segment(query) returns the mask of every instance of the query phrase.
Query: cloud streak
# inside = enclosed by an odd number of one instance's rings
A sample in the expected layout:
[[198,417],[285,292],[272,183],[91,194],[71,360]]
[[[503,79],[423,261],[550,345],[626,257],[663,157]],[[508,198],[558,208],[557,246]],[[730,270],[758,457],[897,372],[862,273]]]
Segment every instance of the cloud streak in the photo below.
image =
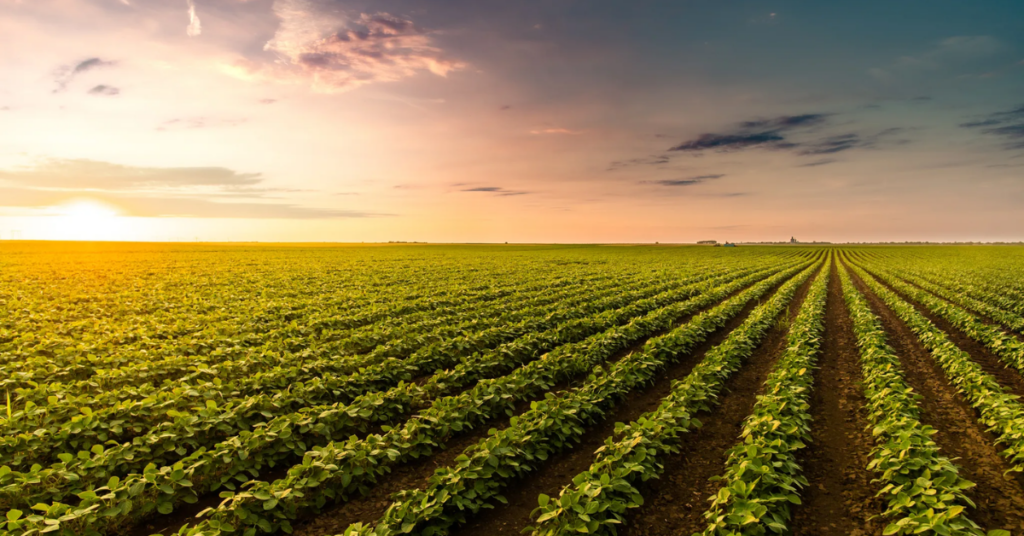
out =
[[[385,214],[340,209],[303,207],[292,203],[276,202],[266,197],[268,193],[297,191],[260,187],[264,180],[260,173],[242,173],[222,167],[182,167],[170,168],[126,166],[90,160],[50,159],[33,167],[14,170],[0,170],[0,206],[10,207],[35,208],[54,206],[76,198],[97,198],[116,205],[128,215],[151,217],[255,218],[319,219],[381,216]],[[221,201],[233,198],[240,201]]]
[[298,219],[302,220],[383,217],[391,214],[375,213],[350,210],[306,207],[293,204],[244,202],[218,202],[196,197],[174,196],[146,196],[109,193],[99,194],[90,190],[66,191],[38,190],[0,187],[0,197],[3,201],[1,207],[11,207],[44,209],[61,205],[73,200],[94,199],[116,206],[121,215],[137,217],[243,218],[248,219]]
[[95,69],[115,65],[115,62],[103,60],[97,57],[93,57],[81,61],[73,65],[65,66],[58,69],[55,79],[57,86],[53,93],[64,91],[73,80],[82,73]]
[[94,95],[107,96],[116,96],[121,92],[118,88],[101,84],[96,86],[95,86],[88,91],[88,94]]
[[9,171],[0,170],[0,180],[36,188],[75,189],[84,189],[117,191],[211,186],[235,188],[259,184],[264,180],[260,173],[240,173],[223,167],[179,167],[167,168],[126,166],[105,162],[82,159],[49,159],[31,168]]
[[992,113],[981,119],[960,124],[961,127],[973,129],[980,128],[982,133],[1002,138],[1004,142],[1004,148],[1016,151],[1024,148],[1024,105],[1005,111]]
[[791,151],[803,156],[828,155],[856,149],[875,148],[886,142],[902,144],[908,140],[893,140],[891,136],[904,131],[899,128],[890,128],[868,135],[852,132],[820,136],[820,129],[827,126],[830,114],[804,114],[740,122],[733,130],[721,133],[704,133],[695,138],[669,148],[669,152],[693,153],[714,152],[731,152],[750,149],[782,150]]
[[668,149],[675,152],[698,152],[709,150],[724,152],[752,148],[787,149],[797,146],[786,139],[791,131],[821,126],[826,122],[829,114],[813,113],[747,121],[739,123],[733,131],[724,133],[704,133],[694,139],[686,141]]
[[677,179],[672,179],[645,181],[639,182],[642,184],[654,184],[662,186],[675,187],[691,186],[703,183],[707,181],[719,179],[725,176],[724,174],[709,174]]
[[532,192],[508,190],[502,187],[487,186],[483,187],[475,187],[460,190],[464,192],[489,193],[498,196],[513,196],[526,195]]

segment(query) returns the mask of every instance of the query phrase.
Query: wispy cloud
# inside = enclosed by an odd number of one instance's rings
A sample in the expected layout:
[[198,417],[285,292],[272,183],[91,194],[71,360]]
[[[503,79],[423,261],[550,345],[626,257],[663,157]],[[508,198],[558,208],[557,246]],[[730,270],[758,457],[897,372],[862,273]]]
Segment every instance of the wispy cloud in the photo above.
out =
[[966,128],[981,128],[982,133],[1001,137],[1005,142],[1004,147],[1011,150],[1024,149],[1024,105],[1013,109],[992,113],[982,118],[961,124],[960,126]]
[[696,152],[710,149],[724,151],[735,150],[754,147],[760,147],[781,148],[790,144],[783,144],[785,139],[779,132],[773,131],[731,134],[704,133],[695,139],[684,142],[669,149],[669,151],[679,151]]
[[707,150],[728,151],[752,148],[787,149],[795,147],[794,143],[786,142],[786,136],[793,130],[819,126],[825,123],[830,114],[813,113],[747,121],[739,123],[733,131],[724,133],[704,133],[697,137],[670,148],[669,151],[698,152]]
[[47,159],[32,167],[15,170],[0,170],[0,180],[38,188],[86,189],[119,191],[162,188],[176,188],[198,186],[238,187],[256,185],[264,180],[259,173],[239,173],[223,167],[174,167],[170,168],[125,166],[111,163],[84,159]]
[[85,72],[95,69],[115,65],[115,62],[103,60],[97,57],[93,57],[79,62],[73,65],[64,66],[58,69],[55,78],[56,86],[54,93],[64,91],[71,82],[79,75]]
[[626,167],[642,165],[662,165],[670,162],[669,156],[665,155],[651,155],[651,156],[611,162],[607,168],[608,172]]
[[487,186],[483,187],[475,187],[460,190],[463,192],[468,192],[489,193],[498,196],[511,196],[526,195],[532,192],[508,190],[502,187]]
[[578,134],[579,132],[564,128],[545,128],[541,129],[530,130],[530,134],[536,135],[553,134]]
[[190,37],[198,36],[202,33],[201,22],[196,11],[196,6],[193,0],[186,0],[188,8],[189,23],[186,29],[186,34]]
[[640,181],[641,184],[655,184],[663,186],[675,187],[696,185],[711,180],[719,179],[725,176],[724,174],[709,174],[677,179],[654,180],[644,181]]
[[826,165],[840,161],[836,159],[823,159],[799,165],[798,167],[816,167]]
[[829,114],[804,114],[792,116],[783,116],[771,119],[762,119],[740,122],[733,130],[720,133],[705,133],[668,149],[669,152],[700,153],[705,151],[730,152],[751,149],[786,150],[801,155],[822,155],[843,152],[853,149],[876,148],[884,142],[903,144],[907,140],[896,140],[891,137],[904,130],[900,128],[890,128],[871,134],[848,132],[837,134],[822,134],[821,130],[828,125]]
[[250,218],[280,218],[303,219],[366,217],[384,215],[368,212],[323,208],[312,208],[273,200],[268,194],[297,190],[262,187],[265,178],[260,173],[242,173],[222,167],[181,167],[171,168],[126,166],[106,162],[72,159],[49,159],[30,167],[11,170],[0,170],[0,207],[43,207],[56,205],[73,198],[90,197],[108,201],[124,209],[127,215],[155,217],[172,216]]
[[928,48],[917,54],[900,56],[889,65],[882,68],[877,67],[868,70],[869,75],[882,82],[894,82],[905,76],[948,68],[964,67],[980,60],[994,56],[1002,49],[1002,45],[995,38],[985,35],[953,36],[931,44]]
[[465,63],[447,58],[433,43],[431,32],[419,27],[410,20],[382,12],[373,14],[363,13],[353,21],[336,15],[336,7],[324,0],[275,0],[273,10],[281,22],[274,36],[264,49],[277,55],[279,60],[271,63],[244,60],[229,68],[229,72],[240,76],[287,82],[308,82],[316,90],[330,93],[350,90],[370,83],[402,80],[425,70],[442,77],[452,71],[464,68]]
[[121,92],[118,88],[106,85],[101,84],[93,87],[87,93],[94,95],[111,96],[116,96]]
[[352,210],[307,207],[285,203],[222,202],[191,196],[148,196],[112,193],[98,194],[92,191],[52,191],[0,187],[0,207],[11,207],[44,209],[57,206],[78,199],[95,199],[117,206],[121,215],[139,217],[243,218],[248,219],[327,219],[380,217],[393,215]]
[[168,120],[161,123],[156,127],[156,131],[162,131],[186,129],[195,129],[219,127],[233,127],[245,123],[248,119],[240,118],[225,118],[192,117],[190,118],[177,118]]

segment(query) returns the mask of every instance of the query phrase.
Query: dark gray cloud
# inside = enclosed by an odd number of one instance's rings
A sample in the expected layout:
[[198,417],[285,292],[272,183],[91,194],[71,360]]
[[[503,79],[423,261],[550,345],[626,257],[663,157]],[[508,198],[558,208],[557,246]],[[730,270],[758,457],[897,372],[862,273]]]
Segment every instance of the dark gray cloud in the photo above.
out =
[[826,165],[840,161],[836,159],[824,159],[820,160],[803,164],[797,167],[814,167]]
[[490,193],[498,196],[512,196],[525,195],[532,192],[508,190],[502,187],[487,186],[485,187],[478,187],[463,189],[460,191],[467,192]]
[[106,85],[101,84],[93,87],[87,92],[92,95],[115,96],[121,92],[118,88]]
[[960,124],[961,127],[974,129],[979,127],[982,133],[1003,138],[1005,149],[1014,150],[1024,149],[1024,105],[1010,110],[992,113],[980,119]]
[[811,113],[740,122],[733,131],[722,133],[706,133],[668,149],[669,151],[688,152],[701,152],[707,150],[722,152],[754,148],[777,149],[791,149],[798,146],[787,139],[791,132],[825,125],[831,114]]
[[607,169],[609,171],[631,166],[644,165],[660,165],[670,163],[670,158],[666,155],[651,155],[650,157],[638,158],[620,161],[614,161],[610,163]]
[[697,138],[670,148],[669,151],[701,151],[709,149],[713,149],[725,151],[764,146],[777,147],[786,139],[780,133],[773,131],[738,134],[718,134],[710,133],[702,134]]
[[840,152],[862,146],[866,142],[857,134],[852,133],[826,137],[811,143],[805,148],[799,151],[801,155],[814,155],[831,154]]
[[990,126],[998,125],[1002,122],[997,119],[988,119],[984,120],[981,120],[962,123],[958,126],[966,128],[972,128]]
[[663,186],[675,187],[696,185],[707,181],[721,178],[725,176],[724,174],[709,174],[677,179],[670,179],[646,181],[641,181],[641,184],[655,184]]
[[65,90],[75,77],[87,71],[102,67],[112,66],[116,63],[112,61],[103,60],[97,57],[93,57],[79,62],[73,65],[64,66],[59,69],[56,74],[55,79],[57,86],[54,91],[56,93]]
[[789,116],[782,116],[770,119],[765,119],[743,122],[739,124],[744,128],[753,129],[785,130],[794,128],[821,125],[825,123],[830,114],[813,113]]
[[900,128],[891,128],[869,135],[853,132],[821,135],[821,128],[828,126],[828,121],[832,114],[813,113],[740,122],[733,131],[721,133],[706,133],[668,149],[672,152],[701,153],[705,151],[728,152],[750,149],[783,150],[806,156],[833,154],[859,148],[877,148],[883,143],[903,144],[908,140],[894,140],[892,136],[905,130]]

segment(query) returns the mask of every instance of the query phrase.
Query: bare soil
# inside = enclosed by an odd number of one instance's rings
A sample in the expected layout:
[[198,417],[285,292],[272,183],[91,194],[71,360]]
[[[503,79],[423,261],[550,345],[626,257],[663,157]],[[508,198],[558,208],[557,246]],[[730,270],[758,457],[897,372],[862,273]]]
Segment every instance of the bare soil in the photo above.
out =
[[876,498],[877,486],[871,482],[874,475],[866,469],[874,442],[869,431],[861,365],[851,320],[844,302],[837,266],[833,263],[826,309],[826,322],[822,349],[814,376],[814,384],[811,396],[812,440],[799,459],[809,484],[801,493],[803,504],[795,507],[790,525],[794,536],[814,536],[826,534],[841,534],[855,536],[881,533],[886,524],[880,519],[869,519],[885,510],[882,501]]

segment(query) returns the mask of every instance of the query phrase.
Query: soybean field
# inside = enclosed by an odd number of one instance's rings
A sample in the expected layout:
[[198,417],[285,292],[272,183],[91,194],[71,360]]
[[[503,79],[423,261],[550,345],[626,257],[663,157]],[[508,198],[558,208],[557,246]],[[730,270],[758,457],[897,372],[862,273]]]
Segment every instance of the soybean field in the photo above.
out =
[[14,535],[390,536],[402,534],[473,536],[604,534],[628,535],[1024,535],[1024,248],[1009,246],[931,246],[353,245],[56,243],[0,241],[0,533]]

